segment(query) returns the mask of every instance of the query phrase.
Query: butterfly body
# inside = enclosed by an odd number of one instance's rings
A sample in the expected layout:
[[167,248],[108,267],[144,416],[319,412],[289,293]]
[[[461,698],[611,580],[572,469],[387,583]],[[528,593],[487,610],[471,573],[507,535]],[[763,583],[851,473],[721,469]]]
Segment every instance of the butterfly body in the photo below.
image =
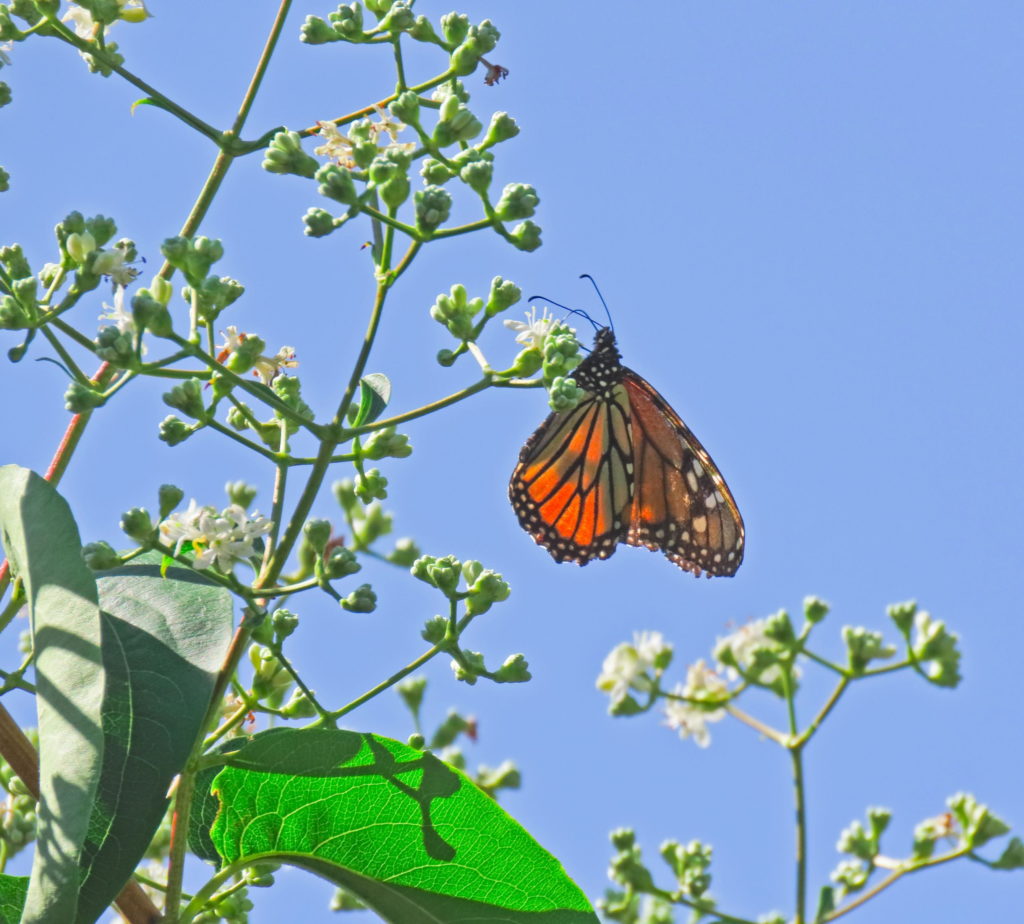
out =
[[744,548],[744,525],[728,486],[702,445],[658,392],[639,375],[622,365],[613,332],[606,327],[597,331],[593,349],[572,374],[585,395],[576,409],[551,413],[524,445],[509,485],[511,503],[523,528],[559,562],[571,561],[581,565],[613,555],[619,542],[661,551],[676,565],[695,574],[732,576],[741,564]]

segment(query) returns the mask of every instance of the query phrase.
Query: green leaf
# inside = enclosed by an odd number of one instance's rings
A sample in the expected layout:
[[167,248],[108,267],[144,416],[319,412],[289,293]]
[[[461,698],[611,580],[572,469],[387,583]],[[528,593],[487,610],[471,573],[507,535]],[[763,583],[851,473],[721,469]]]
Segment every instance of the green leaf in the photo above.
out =
[[230,641],[232,626],[232,601],[228,591],[189,569],[174,565],[162,576],[162,554],[153,551],[122,567],[103,573],[98,582],[103,621],[103,657],[106,673],[103,722],[104,758],[83,861],[84,875],[78,907],[78,921],[96,920],[125,884],[147,848],[166,811],[168,787],[188,757],[210,703],[216,675]]
[[29,877],[0,874],[0,924],[18,924],[21,918],[29,882]]
[[101,717],[104,682],[101,658],[101,622],[96,583],[80,555],[81,544],[77,528],[67,503],[44,479],[27,469],[11,465],[0,468],[0,537],[17,575],[23,579],[34,635],[40,760],[40,803],[38,807],[37,846],[23,920],[27,924],[44,921],[76,921],[80,852],[85,842],[99,778],[103,747]]
[[222,805],[210,833],[219,854],[235,868],[266,859],[302,866],[351,891],[388,921],[404,924],[529,924],[598,924],[592,907],[555,858],[546,852],[499,806],[459,772],[431,755],[384,737],[339,730],[283,728],[263,732],[229,757],[229,764],[213,779],[212,790]]
[[215,677],[230,637],[232,607],[229,592],[194,572],[174,565],[161,577],[161,553],[152,552],[103,575],[98,586],[83,561],[77,529],[67,504],[47,482],[30,471],[9,465],[0,469],[0,525],[5,549],[25,583],[35,640],[40,738],[40,791],[38,844],[23,922],[93,922],[117,896],[145,851],[166,810],[168,785],[186,760],[207,711]]
[[352,421],[352,426],[359,426],[376,420],[387,406],[390,400],[391,384],[387,376],[381,373],[370,373],[360,379],[360,402]]

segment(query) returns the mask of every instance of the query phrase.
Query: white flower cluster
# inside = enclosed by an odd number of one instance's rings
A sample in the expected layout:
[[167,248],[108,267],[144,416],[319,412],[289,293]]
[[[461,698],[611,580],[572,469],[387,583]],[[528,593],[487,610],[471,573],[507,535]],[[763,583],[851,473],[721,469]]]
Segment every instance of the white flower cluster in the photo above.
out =
[[660,674],[671,655],[672,646],[665,641],[661,633],[644,631],[634,634],[634,644],[622,643],[612,650],[606,658],[596,684],[598,689],[609,693],[613,705],[622,700],[632,691],[646,693],[653,689],[655,677]]
[[720,701],[728,697],[728,687],[723,677],[716,671],[708,667],[702,659],[688,667],[686,684],[678,684],[672,692],[678,699],[670,698],[665,707],[666,725],[678,731],[681,738],[692,737],[697,745],[703,748],[709,746],[710,738],[707,723],[719,721],[725,714],[725,708],[709,709],[696,705],[691,701]]
[[168,516],[160,525],[161,537],[166,544],[174,546],[175,554],[179,554],[185,542],[190,542],[195,553],[194,568],[201,570],[214,566],[223,573],[229,573],[236,563],[249,561],[256,553],[255,541],[270,532],[273,523],[255,512],[249,514],[240,505],[232,504],[219,512],[212,506],[199,506],[193,498],[185,511]]
[[[78,37],[87,40],[92,40],[95,36],[97,25],[92,16],[91,12],[75,3],[71,3],[68,10],[62,18],[66,22],[71,22]],[[143,21],[150,15],[146,9],[143,0],[116,0],[120,9],[118,19],[136,23]],[[109,23],[104,30],[104,36],[110,30]]]
[[[253,373],[260,378],[263,383],[269,386],[278,373],[283,369],[295,368],[300,364],[295,358],[295,349],[290,346],[282,346],[274,356],[259,355],[256,359],[253,366]],[[231,352],[237,352],[248,336],[243,332],[239,332],[236,326],[227,326],[226,331],[220,332],[225,341],[220,345],[218,359],[222,361]]]
[[[357,166],[351,155],[353,146],[351,140],[343,134],[335,123],[328,121],[317,121],[318,132],[324,143],[314,149],[315,154],[329,158],[341,166],[351,169]],[[411,142],[398,143],[398,136],[407,126],[393,117],[391,113],[380,104],[373,106],[373,114],[377,115],[379,122],[368,119],[371,137],[379,145],[381,136],[386,135],[391,139],[385,149],[396,148],[410,152],[415,150],[416,144]]]

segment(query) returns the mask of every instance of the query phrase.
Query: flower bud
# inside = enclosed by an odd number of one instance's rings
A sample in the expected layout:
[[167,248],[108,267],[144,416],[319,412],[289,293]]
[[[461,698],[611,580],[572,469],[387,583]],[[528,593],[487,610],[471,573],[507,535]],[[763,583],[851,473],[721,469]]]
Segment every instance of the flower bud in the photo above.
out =
[[478,145],[482,148],[486,148],[510,139],[519,134],[520,130],[514,118],[506,112],[497,112],[493,114],[483,141]]
[[184,491],[176,485],[170,484],[161,484],[158,490],[158,503],[159,517],[161,520],[167,517],[181,502],[184,496]]
[[376,609],[377,597],[370,584],[362,584],[341,601],[341,606],[349,612],[364,613],[370,613]]
[[469,20],[467,15],[452,12],[442,16],[440,21],[444,38],[451,46],[457,46],[463,42],[469,31]]
[[577,386],[574,379],[559,376],[552,381],[549,387],[549,405],[552,410],[559,412],[570,410],[578,405],[586,393]]
[[202,384],[197,378],[190,378],[173,387],[162,396],[164,403],[194,419],[201,419],[205,417],[206,413],[202,392]]
[[64,393],[65,408],[74,414],[85,413],[104,404],[106,400],[102,392],[95,388],[76,381],[71,381]]
[[379,29],[393,32],[402,32],[412,27],[416,19],[415,15],[404,0],[396,0],[388,12],[378,25]]
[[482,196],[486,193],[491,183],[493,172],[493,163],[484,159],[465,164],[460,171],[460,178],[476,192]]
[[431,185],[414,193],[414,198],[417,227],[426,232],[432,232],[448,219],[452,203],[451,195],[443,188]]
[[159,438],[170,446],[177,445],[189,438],[193,432],[192,428],[179,418],[173,415],[169,415],[159,424]]
[[482,653],[468,650],[462,650],[462,662],[454,659],[450,663],[456,679],[473,686],[481,674],[487,671]]
[[386,556],[388,561],[394,564],[409,568],[417,558],[421,556],[421,551],[416,543],[411,538],[402,538],[396,541],[394,549]]
[[809,596],[804,599],[804,617],[807,622],[812,624],[816,624],[822,621],[829,612],[829,605],[824,601],[816,597]]
[[278,641],[282,641],[293,633],[297,627],[299,622],[299,616],[286,609],[277,609],[270,620],[276,637]]
[[505,280],[500,276],[492,278],[491,287],[485,307],[485,315],[490,318],[505,310],[520,300],[522,295],[521,289],[511,281]]
[[160,275],[155,275],[148,288],[151,296],[157,301],[165,306],[168,304],[173,293],[173,287],[169,281]]
[[314,550],[322,553],[327,543],[330,538],[332,529],[331,524],[328,520],[319,518],[312,518],[305,523],[304,528],[304,534],[307,541]]
[[258,492],[258,489],[242,480],[225,483],[225,491],[231,503],[247,509],[251,506]]
[[120,524],[121,529],[132,539],[142,544],[148,544],[154,539],[156,531],[149,512],[145,508],[136,507],[124,512],[121,517]]
[[372,460],[379,460],[385,458],[404,458],[410,456],[413,450],[406,435],[395,432],[395,428],[391,426],[372,432],[363,445],[363,457]]
[[[296,689],[292,694],[289,700],[281,709],[282,712],[286,717],[295,719],[300,718],[308,718],[318,714],[315,706],[301,689]],[[273,878],[271,875],[269,884],[272,884]]]
[[98,571],[111,569],[121,564],[121,559],[117,552],[105,541],[97,541],[85,545],[81,551],[82,557],[86,564],[91,570]]
[[262,167],[269,172],[283,174],[293,174],[309,178],[313,178],[321,164],[302,149],[300,136],[295,131],[281,131],[275,135],[266,151]]
[[355,493],[365,504],[375,499],[386,499],[388,480],[376,469],[372,469],[356,476],[355,483]]
[[508,221],[531,217],[535,212],[536,207],[540,202],[533,185],[518,183],[512,183],[505,186],[501,197],[494,210],[503,221]]
[[423,699],[428,679],[422,675],[408,678],[397,685],[397,690],[406,706],[414,716],[418,715]]
[[528,669],[528,664],[523,654],[517,653],[506,658],[502,665],[495,673],[494,679],[498,682],[513,683],[530,681],[531,675]]
[[65,247],[68,253],[77,264],[81,266],[85,265],[88,258],[97,248],[95,238],[87,230],[80,233],[73,233],[68,236]]
[[420,174],[427,183],[437,185],[447,182],[454,175],[448,167],[439,161],[432,158],[426,158],[423,163],[420,170]]
[[357,560],[354,552],[343,546],[336,546],[329,551],[324,562],[323,569],[328,578],[335,579],[346,577],[361,570],[361,565]]
[[415,20],[412,26],[407,30],[409,35],[414,39],[421,42],[431,42],[437,44],[442,44],[441,40],[434,30],[432,25],[426,16],[420,15]]
[[514,243],[517,249],[529,252],[538,248],[541,244],[540,234],[541,230],[536,224],[528,220],[516,226],[510,233]]
[[319,194],[345,205],[354,205],[358,199],[358,194],[355,188],[351,172],[346,168],[334,163],[329,163],[320,167],[315,174],[315,178],[319,184],[318,189]]
[[303,216],[304,232],[306,236],[317,238],[325,236],[334,231],[336,226],[334,217],[324,209],[310,207]]

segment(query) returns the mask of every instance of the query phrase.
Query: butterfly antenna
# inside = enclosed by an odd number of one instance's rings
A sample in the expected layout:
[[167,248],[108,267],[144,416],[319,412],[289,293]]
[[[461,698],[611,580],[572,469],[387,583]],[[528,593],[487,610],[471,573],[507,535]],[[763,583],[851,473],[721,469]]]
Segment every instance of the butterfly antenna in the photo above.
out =
[[527,302],[532,302],[535,300],[542,300],[565,311],[571,315],[577,315],[588,321],[596,330],[600,327],[585,311],[570,308],[541,295],[537,295],[529,297]]
[[606,302],[596,282],[590,274],[584,273],[579,278],[584,278],[590,281],[594,288],[606,312],[609,323],[609,327],[614,334],[614,325],[610,311]]

